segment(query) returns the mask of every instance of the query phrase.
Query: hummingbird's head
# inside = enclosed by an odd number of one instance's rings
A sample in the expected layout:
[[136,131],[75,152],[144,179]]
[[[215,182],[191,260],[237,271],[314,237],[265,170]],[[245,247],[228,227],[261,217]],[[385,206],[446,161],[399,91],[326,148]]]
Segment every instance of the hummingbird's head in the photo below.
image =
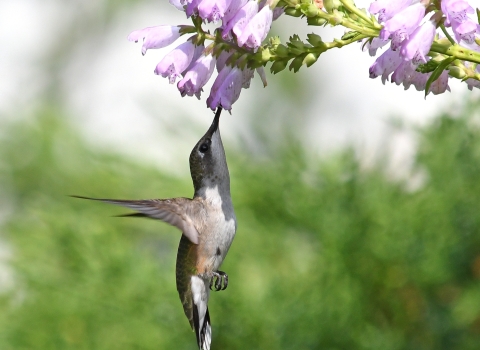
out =
[[217,185],[219,190],[226,188],[229,192],[229,174],[224,150],[220,134],[219,123],[221,108],[219,107],[216,113],[213,121],[210,127],[203,137],[199,140],[191,152],[190,157],[190,169],[195,191],[195,195],[200,195],[208,188],[213,188]]

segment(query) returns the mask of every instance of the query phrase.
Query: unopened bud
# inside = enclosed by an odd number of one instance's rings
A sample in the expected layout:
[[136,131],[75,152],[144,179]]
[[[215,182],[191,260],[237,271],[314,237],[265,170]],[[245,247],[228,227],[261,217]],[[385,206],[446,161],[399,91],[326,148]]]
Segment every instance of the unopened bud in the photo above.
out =
[[289,8],[285,8],[285,14],[286,14],[293,17],[298,17],[302,16],[302,11],[300,9],[288,7]]
[[313,46],[317,46],[323,42],[320,36],[316,34],[312,33],[311,34],[307,34],[307,41]]
[[338,0],[324,0],[324,6],[327,12],[329,13],[333,12],[333,10],[337,9],[341,6],[341,2]]
[[322,26],[326,24],[327,22],[327,20],[323,18],[317,17],[307,17],[307,23],[308,25],[317,26]]
[[452,66],[448,68],[448,74],[453,77],[455,78],[462,79],[466,77],[467,75],[463,69],[459,67],[455,66]]
[[316,62],[319,56],[319,55],[314,53],[310,53],[306,55],[302,63],[309,67]]
[[303,14],[307,17],[316,17],[318,14],[319,10],[314,4],[310,3],[306,4],[302,4],[301,6],[301,10]]

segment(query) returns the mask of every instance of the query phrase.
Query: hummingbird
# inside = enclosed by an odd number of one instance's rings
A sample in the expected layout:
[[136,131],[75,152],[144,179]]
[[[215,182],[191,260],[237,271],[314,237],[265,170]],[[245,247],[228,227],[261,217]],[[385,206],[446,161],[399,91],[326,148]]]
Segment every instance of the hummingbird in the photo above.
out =
[[202,350],[210,350],[212,332],[208,304],[211,287],[217,291],[226,289],[228,285],[228,275],[219,269],[233,241],[237,227],[237,223],[230,192],[230,178],[219,128],[219,121],[221,110],[219,106],[211,125],[205,134],[197,143],[191,152],[189,161],[194,190],[193,199],[181,197],[167,199],[123,200],[93,198],[78,196],[73,197],[100,201],[129,208],[136,212],[119,216],[128,217],[146,217],[161,220],[178,228],[182,233],[179,244],[176,263],[176,286],[186,316],[192,328],[195,332],[198,346]]

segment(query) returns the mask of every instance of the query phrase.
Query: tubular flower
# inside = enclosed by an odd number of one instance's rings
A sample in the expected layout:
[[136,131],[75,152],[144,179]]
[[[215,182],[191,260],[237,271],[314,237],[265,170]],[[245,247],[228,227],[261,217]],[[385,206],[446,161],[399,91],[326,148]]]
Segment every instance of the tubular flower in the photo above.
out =
[[390,19],[399,12],[406,8],[411,4],[411,0],[378,0],[373,2],[372,2],[369,8],[369,12],[373,14],[378,14],[378,20],[381,24]]
[[410,38],[404,41],[401,48],[400,53],[405,60],[410,61],[415,65],[427,62],[426,55],[429,51],[433,41],[435,35],[436,29],[435,23],[428,21],[414,31]]
[[134,31],[128,36],[128,40],[131,41],[137,42],[141,39],[143,39],[142,54],[145,55],[148,49],[157,49],[165,47],[171,44],[180,37],[180,26],[173,26],[161,25],[159,26],[149,27],[139,30]]
[[398,52],[388,49],[380,56],[379,56],[372,66],[369,68],[370,78],[375,78],[381,75],[383,84],[387,80],[389,75],[402,63],[402,59]]
[[[235,67],[239,62],[237,56],[231,56],[234,52],[223,49],[226,45],[222,42],[222,49],[218,50],[215,43],[211,44],[207,50],[203,45],[205,40],[214,40],[212,35],[203,31],[197,27],[167,26],[158,26],[135,31],[130,34],[129,40],[134,41],[144,39],[142,54],[152,48],[160,48],[171,44],[183,34],[187,33],[198,32],[199,36],[194,36],[167,54],[157,65],[155,69],[155,74],[167,77],[172,84],[180,77],[177,87],[182,96],[195,96],[200,99],[203,88],[213,74],[214,67],[217,66],[218,75],[211,89],[210,95],[207,101],[207,106],[213,109],[219,106],[229,110],[238,98],[242,88],[248,88],[255,71],[242,64],[243,68]],[[283,9],[272,9],[276,0],[265,0],[259,5],[258,0],[169,0],[169,2],[179,10],[184,11],[188,17],[200,19],[204,22],[217,22],[221,20],[223,24],[216,30],[220,30],[223,40],[239,46],[249,53],[255,53],[266,38],[273,20],[283,13]],[[256,70],[265,86],[267,85],[264,69],[261,67]]]
[[212,22],[216,23],[223,18],[232,1],[233,0],[201,0],[198,6],[198,12],[200,17],[208,22]]
[[[480,52],[480,47],[477,43],[480,32],[480,27],[471,16],[476,11],[469,5],[468,0],[446,0],[436,1],[420,0],[378,0],[371,3],[369,9],[370,13],[376,15],[380,23],[384,23],[378,38],[364,39],[361,50],[368,50],[371,56],[376,55],[378,49],[382,47],[390,41],[390,48],[383,52],[369,69],[370,78],[381,76],[384,84],[391,73],[391,82],[398,84],[402,84],[406,90],[413,84],[417,90],[425,90],[427,83],[432,76],[432,72],[424,73],[417,71],[419,65],[428,63],[431,58],[429,54],[437,33],[437,26],[442,23],[453,32],[453,36],[458,44],[463,43],[464,47]],[[430,87],[428,93],[439,94],[451,89],[448,87],[449,72],[445,69],[436,80],[428,82]],[[477,80],[467,79],[469,89],[480,86]],[[434,14],[428,18],[426,12],[427,5],[430,12],[434,9]],[[449,74],[460,78],[453,69]],[[464,66],[470,67],[467,61]]]
[[239,46],[246,46],[256,51],[266,37],[270,29],[273,17],[272,9],[268,6],[264,6],[248,23],[244,29],[241,34],[237,39]]
[[242,88],[243,78],[242,70],[236,67],[230,68],[232,67],[225,66],[219,74],[212,87],[210,95],[207,101],[207,106],[214,110],[220,106],[227,110],[231,110],[232,105],[239,97]]
[[190,40],[180,45],[165,56],[157,65],[155,69],[154,73],[163,77],[168,77],[170,84],[173,84],[183,71],[189,66],[194,54],[195,48],[194,44]]
[[213,72],[215,65],[216,59],[211,55],[203,55],[196,60],[191,69],[187,72],[182,80],[180,80],[177,86],[182,96],[182,97],[186,95],[191,96],[195,95],[199,100],[203,86],[207,83],[211,76]]
[[394,51],[399,48],[404,39],[407,39],[412,32],[418,27],[425,14],[425,7],[421,3],[417,3],[408,7],[398,13],[386,22],[383,28],[380,32],[380,38],[384,40],[391,39],[391,46]]

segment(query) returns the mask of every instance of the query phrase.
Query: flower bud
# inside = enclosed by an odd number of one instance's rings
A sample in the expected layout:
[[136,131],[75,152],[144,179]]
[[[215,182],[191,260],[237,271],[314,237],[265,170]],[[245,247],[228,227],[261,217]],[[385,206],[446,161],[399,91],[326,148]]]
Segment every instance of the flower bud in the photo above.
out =
[[327,20],[323,18],[319,17],[307,17],[307,23],[308,25],[317,26],[322,26],[326,24],[327,22]]
[[464,79],[467,75],[463,69],[459,67],[455,66],[452,66],[448,68],[448,74],[453,77],[459,79]]
[[303,62],[302,63],[309,67],[316,62],[319,56],[319,54],[313,53],[308,53],[303,60]]
[[285,10],[285,14],[286,14],[293,17],[299,17],[303,15],[302,11],[300,9],[294,8],[286,8]]

